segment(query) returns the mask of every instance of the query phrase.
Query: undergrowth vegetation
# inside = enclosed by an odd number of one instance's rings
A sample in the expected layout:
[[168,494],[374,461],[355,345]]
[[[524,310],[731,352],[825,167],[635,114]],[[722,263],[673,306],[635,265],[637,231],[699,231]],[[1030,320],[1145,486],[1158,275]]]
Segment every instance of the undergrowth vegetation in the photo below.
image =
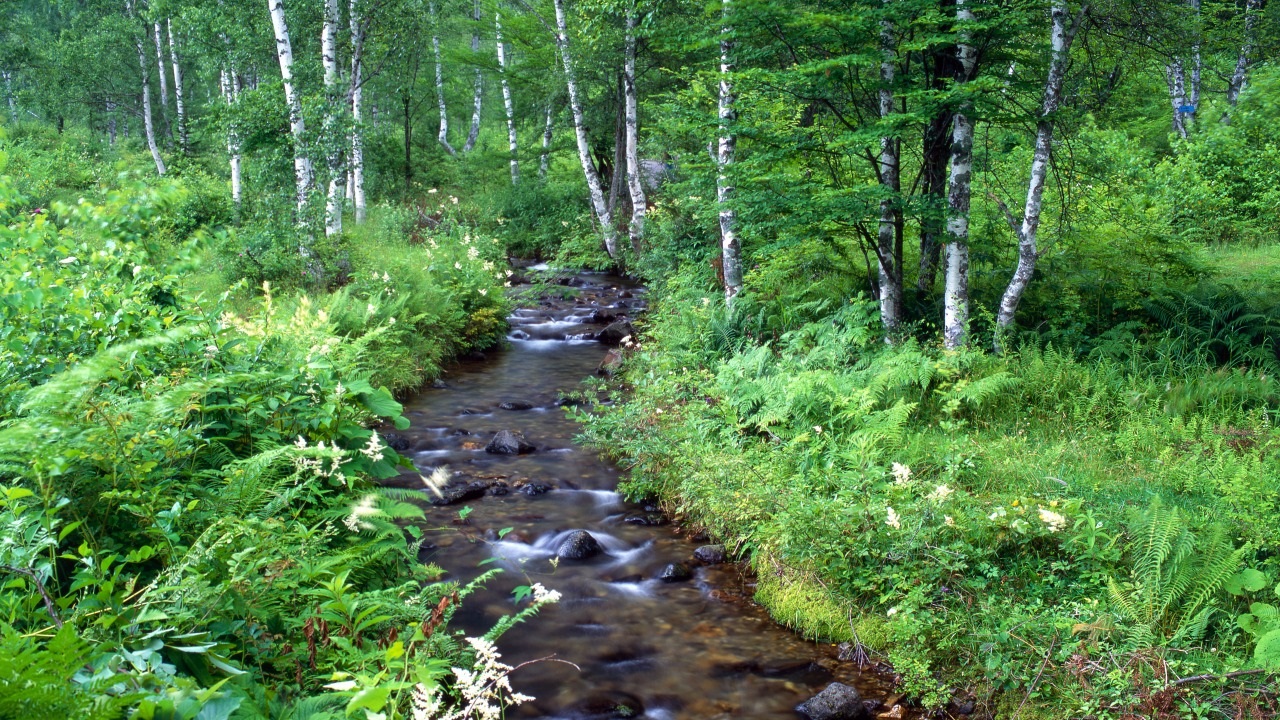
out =
[[758,598],[780,619],[810,637],[856,643],[901,674],[903,689],[927,706],[945,706],[957,691],[974,690],[994,717],[1037,717],[1150,715],[1163,704],[1207,702],[1229,715],[1276,702],[1266,692],[1220,692],[1217,676],[1239,670],[1247,687],[1264,687],[1280,665],[1279,635],[1259,633],[1276,600],[1280,465],[1273,313],[1251,311],[1234,290],[1201,286],[1151,299],[1148,317],[1077,350],[1026,338],[1020,348],[1001,357],[978,351],[946,352],[917,339],[886,346],[873,303],[861,297],[818,244],[759,262],[731,310],[712,298],[706,275],[690,268],[668,278],[626,372],[628,401],[589,419],[587,436],[634,470],[626,489],[636,496],[656,496],[750,560],[759,577]]

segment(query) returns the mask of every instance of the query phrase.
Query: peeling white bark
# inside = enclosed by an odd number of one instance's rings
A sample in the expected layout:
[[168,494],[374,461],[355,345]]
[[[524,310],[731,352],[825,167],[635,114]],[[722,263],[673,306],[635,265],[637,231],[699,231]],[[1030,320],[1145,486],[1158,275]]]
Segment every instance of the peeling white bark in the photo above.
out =
[[[12,123],[16,125],[18,121],[18,115],[16,103],[12,87],[12,73],[7,70],[2,72],[5,87],[6,97]],[[114,121],[112,121],[112,144],[114,144]]]
[[171,128],[168,115],[169,96],[165,66],[165,59],[163,49],[161,25],[159,21],[154,21],[153,26],[153,32],[158,74],[160,97],[160,106],[163,134],[171,137]]
[[[236,131],[236,126],[234,118],[228,128],[227,145],[229,160],[232,197],[234,205],[239,209],[242,202],[242,174],[240,140]],[[233,67],[231,70],[223,69],[220,75],[220,84],[225,101],[229,107],[233,107],[237,104],[239,92],[239,80]]]
[[[900,324],[902,299],[901,267],[897,267],[895,248],[897,221],[897,210],[895,198],[900,188],[898,146],[895,138],[887,134],[882,136],[879,163],[880,184],[885,197],[881,200],[877,244],[880,317],[886,331],[886,341],[892,341]],[[895,78],[896,47],[893,22],[887,18],[881,22],[880,38],[882,54],[880,69],[879,114],[882,121],[887,121],[894,112],[893,86]],[[889,3],[885,2],[886,11]]]
[[[483,80],[481,69],[477,66],[474,71],[473,92],[473,113],[469,132],[463,148],[464,153],[473,150],[478,137],[481,122]],[[471,48],[473,55],[479,53],[480,44],[479,29],[479,23],[481,19],[481,9],[479,0],[475,0],[473,7],[473,19],[475,23],[471,40]]]
[[539,179],[545,179],[549,166],[549,155],[553,137],[553,108],[549,101],[545,110],[545,122],[542,140],[542,151],[540,156],[539,171]]
[[[1261,0],[1247,0],[1245,6],[1244,31],[1244,38],[1233,73],[1229,81],[1226,98],[1229,106],[1235,107],[1238,101],[1239,95],[1245,83],[1247,72],[1252,60],[1252,56],[1256,40],[1256,29],[1257,13],[1261,6]],[[1223,115],[1223,122],[1229,123],[1229,115]]]
[[495,30],[498,66],[507,124],[510,159],[510,168],[512,184],[517,184],[519,180],[517,133],[515,124],[513,100],[506,74],[506,53],[502,37],[501,20],[501,10],[495,12]]
[[[338,95],[339,74],[337,58],[337,35],[339,20],[339,0],[324,0],[324,11],[321,41],[321,53],[324,72],[323,76],[327,99],[324,121],[325,137],[331,140],[336,132],[339,124],[337,114],[340,103]],[[343,154],[334,142],[327,158],[329,179],[326,197],[325,226],[326,237],[341,234],[346,179]]]
[[734,68],[732,58],[732,27],[729,23],[733,0],[722,0],[722,26],[721,30],[718,102],[718,139],[716,159],[717,167],[717,195],[718,215],[722,252],[722,268],[727,302],[731,302],[740,291],[743,285],[740,240],[737,231],[736,215],[732,202],[735,189],[729,176],[736,155],[736,135],[733,128],[736,118],[735,100],[731,74]]
[[601,230],[606,250],[611,258],[618,261],[617,232],[612,215],[608,208],[599,174],[592,160],[578,87],[576,82],[573,62],[569,44],[563,0],[553,0],[557,27],[556,41],[563,62],[579,157],[588,186],[591,202]]
[[180,148],[185,155],[189,150],[189,139],[181,67],[179,61],[171,20],[166,20],[166,27],[168,36],[171,64],[174,81],[174,92],[176,107]]
[[352,145],[351,167],[349,177],[348,193],[353,205],[356,224],[363,223],[366,216],[366,198],[364,185],[363,126],[363,65],[364,33],[357,0],[350,0],[349,11],[352,39],[351,88],[350,92],[353,122],[351,141]]
[[[135,35],[134,42],[141,72],[142,92],[142,106],[145,135],[148,146],[156,167],[158,175],[163,176],[166,172],[165,164],[157,146],[155,130],[153,123],[149,76],[149,69],[144,48],[143,36]],[[128,16],[133,17],[133,0],[126,0],[126,12]]]
[[[952,145],[948,193],[949,214],[947,222],[947,232],[943,335],[945,348],[956,349],[963,347],[967,339],[969,312],[968,276],[969,272],[969,219],[972,165],[973,127],[971,116],[973,107],[971,102],[965,101],[957,108],[953,121]],[[966,0],[956,0],[956,20],[960,27],[957,51],[961,72],[960,83],[967,83],[973,78],[976,67],[977,50],[971,41],[971,31],[967,28],[974,20],[974,15]]]
[[446,106],[438,27],[438,21],[434,2],[428,2],[428,9],[432,20],[433,30],[432,40],[435,64],[435,84],[439,114],[440,118],[439,122],[438,141],[451,155],[456,155],[456,150],[448,143],[448,116]]
[[624,88],[627,182],[632,208],[632,214],[628,227],[632,248],[639,252],[644,233],[647,205],[638,150],[638,102],[636,84],[636,41],[635,32],[637,21],[635,6],[633,2],[628,10],[626,21],[624,74]]
[[1009,220],[1019,240],[1019,255],[1016,269],[1001,299],[997,316],[996,351],[1001,351],[1002,333],[1012,326],[1020,300],[1034,273],[1038,257],[1037,236],[1042,210],[1043,191],[1049,166],[1054,126],[1053,115],[1059,107],[1072,42],[1088,6],[1082,7],[1075,21],[1071,23],[1066,0],[1053,0],[1051,7],[1051,59],[1038,120],[1036,140],[1023,218],[1020,225],[1016,225],[1011,214]]
[[297,194],[297,207],[300,213],[304,210],[314,179],[314,173],[311,161],[306,154],[304,145],[306,129],[299,101],[294,87],[292,70],[293,58],[284,9],[283,0],[268,0],[275,37],[278,61],[280,66],[286,100],[289,109],[291,132],[294,142],[294,160]]

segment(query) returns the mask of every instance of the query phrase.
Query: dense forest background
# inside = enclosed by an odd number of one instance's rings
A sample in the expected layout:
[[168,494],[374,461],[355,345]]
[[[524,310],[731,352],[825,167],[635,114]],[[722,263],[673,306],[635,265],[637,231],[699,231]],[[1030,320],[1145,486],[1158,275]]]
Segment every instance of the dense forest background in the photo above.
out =
[[489,642],[555,596],[532,587],[486,640],[441,631],[466,594],[413,554],[423,495],[376,484],[408,465],[378,434],[405,423],[399,402],[461,355],[503,342],[514,258],[630,273],[653,288],[654,308],[622,355],[616,405],[581,411],[587,437],[633,470],[627,487],[723,540],[759,574],[759,598],[782,622],[892,667],[906,696],[929,712],[977,711],[995,717],[1277,717],[1280,649],[1280,434],[1273,419],[1280,405],[1280,7],[1262,0],[1073,1],[891,0],[864,2],[577,0],[14,0],[0,5],[0,251],[0,716],[137,718],[490,717],[510,697]]

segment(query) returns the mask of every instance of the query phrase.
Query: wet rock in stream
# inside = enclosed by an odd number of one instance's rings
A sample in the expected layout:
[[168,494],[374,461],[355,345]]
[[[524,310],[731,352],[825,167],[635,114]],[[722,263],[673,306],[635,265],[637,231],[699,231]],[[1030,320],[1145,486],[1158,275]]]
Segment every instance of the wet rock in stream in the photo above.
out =
[[534,405],[531,403],[523,401],[509,401],[498,404],[499,409],[510,411],[524,411],[533,409]]
[[623,357],[621,353],[616,350],[610,350],[601,361],[596,371],[597,375],[605,377],[613,377],[621,367],[623,363]]
[[707,565],[713,565],[722,563],[726,560],[725,551],[723,545],[704,545],[695,549],[693,555],[696,560]]
[[521,433],[508,430],[502,430],[497,433],[484,448],[487,453],[512,455],[527,454],[534,451],[534,446],[527,442]]
[[644,707],[639,698],[627,693],[616,691],[607,691],[579,700],[565,709],[564,714],[573,720],[619,720],[631,718],[639,718],[644,712]]
[[562,559],[573,560],[582,560],[589,559],[604,552],[595,537],[583,530],[578,530],[573,532],[561,542],[556,551],[557,556]]
[[462,485],[455,485],[444,488],[440,491],[440,495],[431,497],[431,504],[437,506],[446,506],[480,498],[486,494],[490,487],[488,483],[477,481]]
[[624,339],[635,335],[635,330],[629,321],[618,321],[609,325],[599,332],[596,337],[597,341],[606,346],[613,347],[620,345]]
[[870,713],[857,690],[842,683],[835,682],[827,686],[824,690],[795,708],[799,713],[810,720],[863,720],[870,717]]
[[691,579],[693,575],[690,569],[682,563],[672,563],[665,566],[659,575],[660,580],[666,583],[684,582]]

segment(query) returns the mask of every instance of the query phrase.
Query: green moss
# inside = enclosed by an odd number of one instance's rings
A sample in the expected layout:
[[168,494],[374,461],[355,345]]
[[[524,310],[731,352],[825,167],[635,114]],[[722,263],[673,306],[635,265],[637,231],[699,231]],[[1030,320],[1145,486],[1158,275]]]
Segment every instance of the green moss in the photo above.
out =
[[839,600],[821,584],[813,574],[790,568],[761,552],[753,563],[758,579],[756,598],[776,619],[808,639],[841,642],[853,639],[854,624],[850,604]]

